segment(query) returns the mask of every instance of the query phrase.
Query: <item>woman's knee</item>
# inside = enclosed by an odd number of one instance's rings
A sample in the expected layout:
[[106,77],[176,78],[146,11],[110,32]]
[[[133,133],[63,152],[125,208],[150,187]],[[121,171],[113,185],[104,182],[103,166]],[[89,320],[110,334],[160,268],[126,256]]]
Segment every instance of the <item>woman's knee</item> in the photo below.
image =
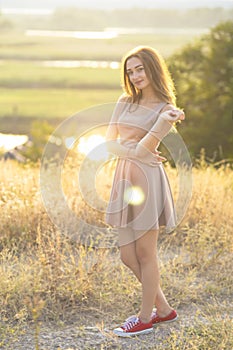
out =
[[145,264],[151,261],[151,260],[156,258],[155,254],[150,254],[152,253],[148,250],[144,249],[137,249],[136,256],[137,254],[137,259],[140,265],[141,264]]
[[121,248],[120,251],[120,256],[121,260],[125,266],[126,265],[127,267],[131,267],[135,265],[136,262],[137,264],[135,253],[133,254],[131,250],[126,250],[128,249]]
[[130,264],[130,258],[124,251],[120,251],[120,256],[121,260],[124,265],[129,266]]
[[136,245],[135,250],[137,259],[140,264],[143,264],[151,261],[155,259],[157,259],[157,240],[156,236],[152,236],[152,234],[148,234],[150,235],[146,235],[140,239],[136,241]]
[[150,246],[138,245],[136,248],[136,257],[139,264],[145,264],[151,261],[153,261],[157,259],[157,252],[155,248]]

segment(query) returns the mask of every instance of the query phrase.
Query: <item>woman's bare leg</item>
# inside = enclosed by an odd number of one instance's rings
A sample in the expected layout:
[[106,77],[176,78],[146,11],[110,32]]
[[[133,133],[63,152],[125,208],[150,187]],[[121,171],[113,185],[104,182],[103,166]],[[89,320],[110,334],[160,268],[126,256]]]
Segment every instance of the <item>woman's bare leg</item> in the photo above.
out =
[[137,258],[136,253],[136,248],[135,235],[133,230],[129,228],[119,228],[118,232],[119,236],[120,254],[122,262],[132,271],[140,282],[141,282],[141,274],[140,265]]
[[164,317],[168,315],[172,310],[172,309],[169,304],[162,290],[160,284],[157,291],[157,294],[155,300],[156,311],[157,313],[160,317]]
[[[142,281],[141,270],[141,266],[138,259],[136,251],[136,241],[127,244],[120,247],[120,249],[121,259],[126,266],[130,268],[130,269],[141,283]],[[159,280],[158,261],[156,252],[157,250],[157,235],[156,231],[152,231],[155,236],[155,246],[154,244],[155,249],[154,253],[155,255],[154,257],[155,263],[154,267],[157,272],[156,276],[155,276],[158,281],[157,283],[156,281],[157,289],[157,290],[154,303],[155,304],[157,309],[157,313],[162,317],[167,315],[172,309],[169,305],[159,284]],[[139,248],[138,246],[138,250],[140,250]],[[150,279],[151,281],[151,277],[150,275]],[[154,274],[153,272],[152,277]]]
[[140,311],[139,316],[142,321],[148,323],[151,319],[151,315],[154,303],[157,293],[159,285],[159,272],[157,256],[157,245],[158,231],[149,231],[136,240],[136,253],[137,259],[139,263],[141,272],[142,294],[142,302]]
[[136,246],[135,242],[133,242],[126,245],[120,247],[120,254],[122,262],[131,270],[140,282],[141,282],[141,270],[140,265],[137,259],[136,252]]

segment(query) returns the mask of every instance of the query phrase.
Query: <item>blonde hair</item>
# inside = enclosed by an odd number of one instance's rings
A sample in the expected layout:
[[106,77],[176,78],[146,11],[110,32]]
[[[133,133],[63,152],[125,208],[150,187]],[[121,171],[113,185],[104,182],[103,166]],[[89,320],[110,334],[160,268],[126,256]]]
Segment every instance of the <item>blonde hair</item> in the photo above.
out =
[[141,95],[141,90],[137,89],[131,82],[127,73],[126,66],[128,59],[133,57],[137,57],[142,63],[145,69],[145,73],[151,84],[156,94],[160,100],[174,105],[176,105],[175,88],[172,79],[165,62],[161,55],[154,49],[150,47],[144,46],[138,46],[132,50],[127,53],[122,60],[122,82],[123,88],[127,96],[129,96],[132,98],[132,102],[139,102]]

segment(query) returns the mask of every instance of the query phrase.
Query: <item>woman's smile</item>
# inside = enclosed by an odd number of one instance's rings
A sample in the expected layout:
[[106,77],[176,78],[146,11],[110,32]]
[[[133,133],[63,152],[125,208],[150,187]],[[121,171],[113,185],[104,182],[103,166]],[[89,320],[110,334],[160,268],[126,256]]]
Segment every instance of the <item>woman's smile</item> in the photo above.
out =
[[133,84],[135,85],[139,85],[145,81],[142,79],[140,80],[134,81]]

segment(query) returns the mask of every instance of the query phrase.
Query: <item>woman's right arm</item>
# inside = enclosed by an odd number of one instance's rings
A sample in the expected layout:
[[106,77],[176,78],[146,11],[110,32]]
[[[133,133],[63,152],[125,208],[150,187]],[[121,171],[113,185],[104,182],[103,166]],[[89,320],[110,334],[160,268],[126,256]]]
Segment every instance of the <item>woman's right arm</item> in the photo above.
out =
[[130,148],[126,147],[119,143],[117,139],[119,135],[118,132],[117,122],[119,117],[123,111],[128,100],[127,96],[122,95],[117,102],[116,106],[113,113],[111,120],[108,126],[105,138],[106,140],[106,145],[109,152],[110,153],[120,157],[124,157],[135,156],[133,153],[135,151]]
[[124,108],[124,104],[126,103],[127,98],[123,95],[121,95],[117,102],[115,107],[113,113],[112,117],[107,129],[105,138],[107,142],[108,141],[113,140],[117,140],[118,134],[117,122],[120,115]]
[[137,158],[136,155],[135,149],[130,148],[123,145],[118,142],[118,135],[119,137],[118,129],[118,125],[117,125],[119,117],[123,111],[126,105],[124,104],[129,104],[128,99],[126,96],[122,95],[118,100],[115,107],[111,120],[108,126],[105,138],[106,140],[106,145],[108,152],[115,155],[119,157],[124,157]]
[[159,152],[151,152],[145,148],[143,153],[143,157],[138,157],[136,150],[132,148],[126,147],[119,143],[117,139],[119,135],[118,136],[118,131],[117,122],[119,117],[123,111],[126,103],[129,103],[128,98],[122,95],[117,102],[116,106],[113,113],[112,117],[107,129],[105,138],[106,140],[106,145],[109,153],[113,154],[120,157],[132,158],[136,158],[148,164],[155,164],[159,161],[165,160],[165,158],[159,156]]

